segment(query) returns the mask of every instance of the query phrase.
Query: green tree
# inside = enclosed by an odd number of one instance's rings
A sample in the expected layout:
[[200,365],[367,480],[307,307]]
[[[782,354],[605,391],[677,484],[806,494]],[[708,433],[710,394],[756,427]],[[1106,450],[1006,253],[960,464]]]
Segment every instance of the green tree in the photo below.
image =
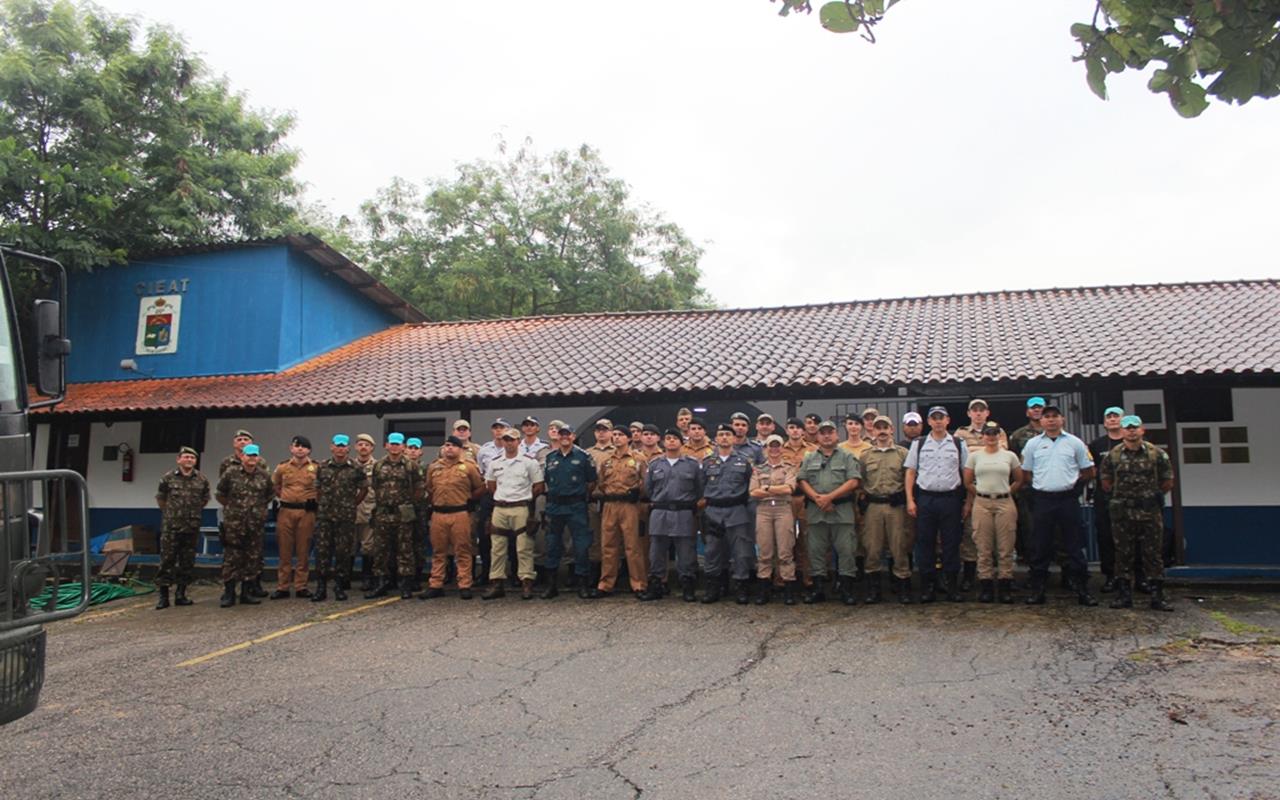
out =
[[135,21],[108,14],[91,5],[49,0],[0,0],[0,237],[62,260],[69,268],[90,268],[124,261],[130,253],[167,246],[271,235],[290,224],[299,187],[291,176],[298,156],[282,142],[294,122],[290,116],[254,111],[189,52],[178,35],[164,27],[150,27],[142,37]]
[[575,151],[560,150],[545,158],[536,154],[527,141],[513,153],[501,142],[498,160],[462,164],[453,180],[430,181],[423,188],[397,177],[362,206],[363,252],[369,269],[395,291],[436,320],[580,312],[669,309],[705,306],[710,299],[698,285],[700,249],[676,226],[649,209],[630,205],[626,183],[612,176],[594,149],[584,145]]
[[[1167,94],[1174,109],[1184,117],[1196,117],[1207,108],[1210,95],[1222,102],[1243,104],[1255,97],[1270,98],[1280,94],[1280,0],[1096,0],[1091,21],[1072,24],[1070,32],[1082,48],[1075,60],[1084,62],[1088,86],[1100,98],[1107,99],[1107,75],[1156,66],[1147,87],[1154,92]],[[824,3],[818,11],[822,27],[837,33],[858,32],[874,43],[876,27],[897,0],[838,0]],[[770,0],[781,3],[780,15],[812,11],[810,0]]]

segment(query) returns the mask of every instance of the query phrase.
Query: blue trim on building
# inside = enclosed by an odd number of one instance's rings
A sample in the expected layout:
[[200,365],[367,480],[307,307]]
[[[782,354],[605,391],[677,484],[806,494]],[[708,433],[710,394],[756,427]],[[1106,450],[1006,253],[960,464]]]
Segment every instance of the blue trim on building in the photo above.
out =
[[1183,514],[1185,530],[1185,560],[1188,565],[1251,565],[1280,567],[1280,506],[1223,506],[1219,507],[1184,507]]

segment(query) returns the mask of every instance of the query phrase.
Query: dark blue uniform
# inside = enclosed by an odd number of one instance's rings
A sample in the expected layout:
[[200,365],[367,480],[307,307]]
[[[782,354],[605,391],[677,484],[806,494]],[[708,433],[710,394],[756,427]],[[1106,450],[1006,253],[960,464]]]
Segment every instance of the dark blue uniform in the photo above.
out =
[[648,528],[650,543],[649,575],[651,580],[665,581],[668,569],[667,557],[669,548],[674,545],[676,552],[677,571],[682,580],[692,581],[696,576],[695,507],[702,494],[704,477],[697,461],[687,456],[682,456],[671,463],[664,454],[650,461],[645,479],[646,494],[650,501],[651,509]]
[[574,556],[574,572],[581,577],[589,574],[588,554],[591,538],[587,509],[589,485],[596,483],[597,476],[593,459],[583,450],[574,445],[567,456],[558,448],[546,454],[544,469],[547,499],[546,509],[547,523],[547,564],[560,565],[563,554],[563,534],[565,527],[569,527]]
[[707,502],[704,514],[704,533],[707,575],[718,578],[729,566],[732,579],[741,581],[750,579],[754,568],[755,544],[753,516],[748,506],[750,483],[755,463],[747,452],[735,452],[723,460],[717,452],[703,460],[702,468],[705,476],[704,497]]

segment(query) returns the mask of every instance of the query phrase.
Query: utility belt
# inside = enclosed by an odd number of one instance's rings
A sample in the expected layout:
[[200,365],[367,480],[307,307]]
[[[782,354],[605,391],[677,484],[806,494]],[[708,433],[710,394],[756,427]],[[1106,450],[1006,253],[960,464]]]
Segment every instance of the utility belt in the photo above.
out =
[[603,494],[600,499],[606,502],[623,502],[634,503],[639,501],[640,497],[640,490],[637,488],[621,494]]
[[747,505],[750,495],[745,493],[740,495],[728,498],[706,498],[706,505],[709,507],[722,508],[727,508]]
[[684,501],[680,502],[655,502],[651,503],[651,507],[656,510],[677,511],[693,511],[696,507],[696,502],[690,501]]
[[1111,504],[1118,504],[1133,509],[1154,512],[1163,510],[1163,496],[1139,497],[1113,497],[1109,500]]
[[868,504],[886,504],[892,507],[897,507],[905,505],[906,501],[905,491],[901,491],[886,495],[876,495],[868,494],[864,496]]
[[1053,497],[1074,496],[1079,494],[1079,488],[1072,488],[1065,490],[1057,491],[1033,490],[1034,494],[1042,496]]
[[435,505],[431,506],[431,512],[436,513],[445,514],[465,512],[470,510],[470,504],[463,504],[461,505]]
[[316,511],[318,507],[317,501],[314,499],[301,502],[292,502],[280,501],[279,504],[282,509],[301,510],[312,512]]
[[508,508],[515,507],[525,507],[529,505],[533,502],[532,498],[526,500],[508,501],[502,501],[494,500],[492,504],[496,507]]

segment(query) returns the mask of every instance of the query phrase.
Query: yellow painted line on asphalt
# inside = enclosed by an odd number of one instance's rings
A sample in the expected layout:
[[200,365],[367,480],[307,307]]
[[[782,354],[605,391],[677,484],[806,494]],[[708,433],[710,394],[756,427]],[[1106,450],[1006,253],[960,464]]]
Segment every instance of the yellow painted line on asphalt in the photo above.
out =
[[74,623],[79,623],[119,615],[134,610],[152,605],[152,601],[145,601],[122,607],[83,614],[67,621]]
[[296,624],[253,639],[244,641],[195,658],[189,659],[176,665],[179,669],[205,663],[232,653],[321,624],[400,601],[400,597],[392,597],[363,605],[355,608],[327,615],[318,620]]

